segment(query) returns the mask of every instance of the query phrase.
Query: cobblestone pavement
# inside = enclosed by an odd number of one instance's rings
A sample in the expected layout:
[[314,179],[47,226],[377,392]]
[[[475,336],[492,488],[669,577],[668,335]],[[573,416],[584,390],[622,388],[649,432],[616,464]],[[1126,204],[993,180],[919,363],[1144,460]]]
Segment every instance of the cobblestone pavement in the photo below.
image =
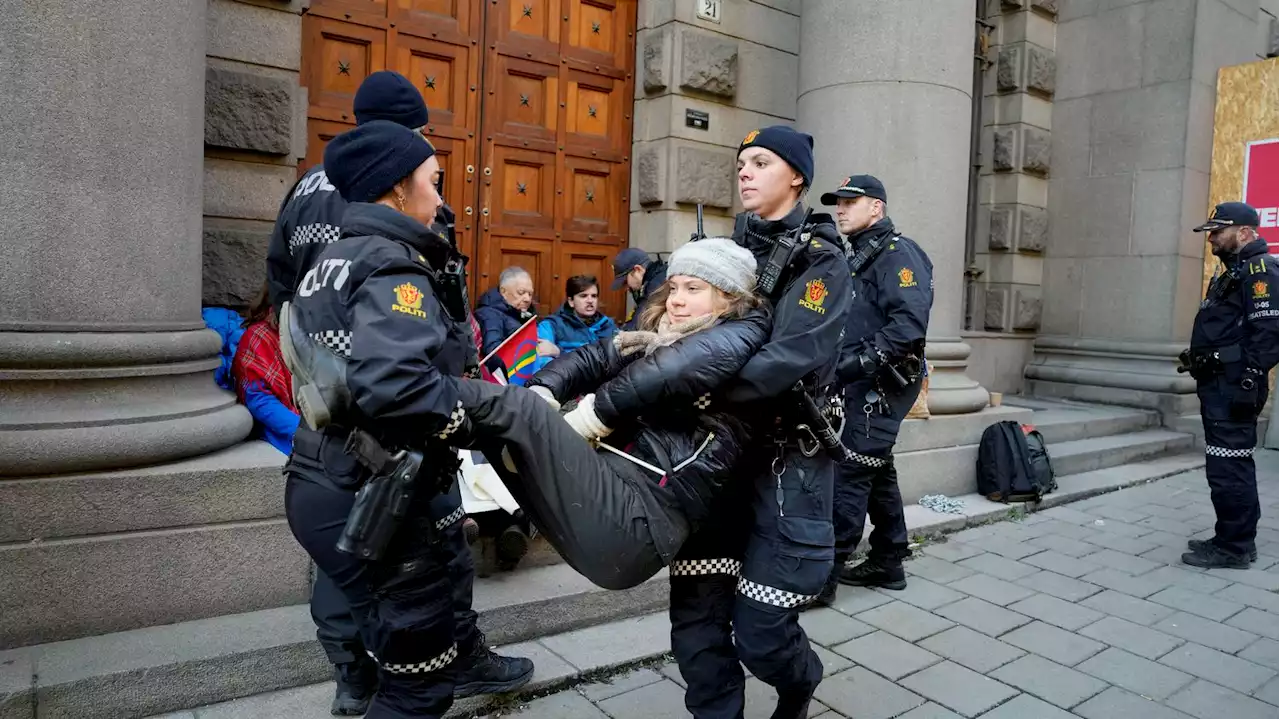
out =
[[[810,717],[937,719],[962,716],[995,719],[1186,719],[1273,719],[1277,714],[1278,625],[1277,454],[1260,451],[1258,459],[1263,511],[1258,544],[1259,558],[1250,570],[1199,570],[1179,564],[1188,539],[1211,537],[1214,518],[1202,470],[1036,513],[1020,521],[997,523],[965,530],[924,548],[908,563],[909,587],[902,593],[842,587],[834,608],[806,612],[802,621],[826,668]],[[502,711],[526,719],[655,719],[686,716],[679,672],[672,664],[632,671],[605,682],[582,685]],[[769,717],[775,696],[758,679],[750,678],[747,717]]]

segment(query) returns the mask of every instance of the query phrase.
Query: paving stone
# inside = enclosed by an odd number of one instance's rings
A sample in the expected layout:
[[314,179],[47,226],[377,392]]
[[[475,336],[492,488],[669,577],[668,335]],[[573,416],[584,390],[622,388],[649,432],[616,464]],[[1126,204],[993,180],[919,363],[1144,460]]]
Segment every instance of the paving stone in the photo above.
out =
[[1273,669],[1280,669],[1280,643],[1273,639],[1262,638],[1237,653],[1236,656],[1263,666],[1269,667]]
[[[1089,509],[1090,513],[1102,518],[1116,520],[1133,524],[1152,515],[1148,512],[1142,511],[1142,504],[1131,508],[1108,501],[1099,503],[1096,507]],[[1105,497],[1104,500],[1111,500],[1111,497]]]
[[929,702],[900,716],[898,719],[960,719],[960,715],[956,714],[945,708],[932,702]]
[[1104,645],[1089,638],[1083,637],[1039,621],[1035,621],[1001,636],[1001,640],[1064,665],[1073,666],[1104,649]]
[[[1142,536],[1141,540],[1154,543],[1160,546],[1176,549],[1181,548],[1185,551],[1188,534],[1176,534],[1160,530],[1155,530]],[[1210,520],[1208,524],[1202,526],[1212,526],[1214,520]]]
[[1024,655],[1024,651],[962,626],[957,626],[921,641],[918,646],[980,673],[987,673]]
[[1227,619],[1225,623],[1234,627],[1275,640],[1280,638],[1280,628],[1278,624],[1276,615],[1249,607]]
[[961,541],[956,540],[932,544],[923,548],[923,553],[941,560],[954,563],[982,553],[981,549],[965,544]]
[[1276,670],[1193,643],[1188,643],[1174,650],[1160,659],[1160,662],[1201,678],[1244,693],[1252,692],[1276,675]]
[[1188,719],[1187,715],[1163,706],[1149,699],[1144,698],[1118,688],[1112,687],[1074,708],[1072,712],[1086,719]]
[[687,685],[681,674],[677,663],[673,661],[662,665],[660,668],[660,673],[683,688]]
[[1083,605],[1107,614],[1116,616],[1141,625],[1151,625],[1173,614],[1174,610],[1164,606],[1112,590],[1107,590],[1082,601]]
[[1228,653],[1239,652],[1257,639],[1256,635],[1193,615],[1182,612],[1178,612],[1156,623],[1153,627],[1159,631]]
[[1157,631],[1114,616],[1109,616],[1082,629],[1081,634],[1148,659],[1155,660],[1182,644],[1184,640]]
[[663,676],[649,668],[643,668],[613,676],[601,682],[593,682],[577,687],[578,692],[593,702],[597,702],[663,680]]
[[829,647],[875,631],[873,627],[829,608],[810,609],[800,614],[800,624],[810,639],[823,646]]
[[1008,558],[988,553],[976,556],[958,563],[960,566],[1001,579],[1011,581],[1037,572],[1037,568]]
[[906,589],[897,591],[889,590],[877,590],[887,596],[927,610],[932,610],[964,598],[963,594],[923,578],[914,578],[909,580]]
[[507,710],[492,716],[517,716],[523,719],[609,719],[607,715],[583,696],[573,691],[564,691],[534,700],[514,711]]
[[925,699],[861,667],[856,666],[827,678],[817,687],[815,698],[835,711],[846,716],[862,719],[891,719],[923,704]]
[[1067,523],[1080,525],[1093,523],[1097,517],[1093,515],[1076,510],[1066,506],[1059,506],[1043,511],[1044,516]]
[[1078,538],[1066,537],[1055,533],[1033,539],[1027,542],[1033,546],[1075,558],[1096,552],[1099,548],[1094,545],[1082,541]]
[[672,682],[663,680],[599,702],[597,706],[613,719],[683,719],[689,715],[684,703],[684,689]]
[[853,666],[853,662],[819,645],[811,645],[814,651],[818,656],[823,666],[823,676],[825,677]]
[[[1103,549],[1090,555],[1086,555],[1082,558],[1088,561],[1135,576],[1151,571],[1162,565],[1133,555],[1141,552],[1127,553],[1113,549]],[[1148,551],[1150,547],[1141,551]],[[1110,543],[1106,546],[1115,546]]]
[[1182,566],[1181,556],[1188,551],[1183,541],[1171,544],[1164,544],[1139,555],[1141,558],[1168,565]]
[[897,680],[907,675],[941,661],[941,657],[883,631],[879,631],[853,640],[834,648],[835,652],[891,680]]
[[[1226,587],[1231,583],[1202,571],[1194,571],[1178,566],[1162,566],[1142,576],[1154,579],[1168,580],[1171,586],[1207,594],[1218,592]],[[1179,551],[1185,551],[1184,547]]]
[[1043,570],[1019,579],[1015,583],[1042,593],[1073,602],[1078,602],[1088,597],[1103,591],[1102,587],[1058,574],[1054,572]]
[[1276,715],[1276,708],[1252,698],[1206,681],[1198,681],[1166,700],[1166,704],[1199,719],[1274,719]]
[[1157,504],[1148,504],[1135,508],[1139,510],[1147,512],[1149,516],[1161,517],[1173,520],[1187,520],[1201,515],[1200,510],[1193,508],[1172,508]]
[[903,564],[908,574],[924,578],[937,583],[944,584],[957,580],[974,573],[974,571],[961,566],[955,563],[929,556],[919,556]]
[[908,641],[914,642],[954,626],[953,622],[913,606],[900,602],[893,602],[859,614],[856,618]]
[[986,713],[981,715],[981,719],[1077,719],[1075,716],[1027,694],[1022,694]]
[[[778,695],[775,689],[758,678],[752,677],[746,681],[744,694],[745,700],[744,719],[769,719],[777,705]],[[828,711],[826,706],[817,701],[812,701],[806,714],[807,718],[815,718]]]
[[1045,529],[1052,535],[1079,541],[1086,537],[1093,536],[1095,531],[1092,527],[1092,519],[1089,523],[1089,526],[1084,526],[1079,524],[1064,522],[1057,520],[1050,520],[1052,524],[1042,525],[1041,529]]
[[1110,568],[1105,568],[1085,575],[1080,579],[1084,581],[1140,598],[1145,598],[1170,586],[1167,579],[1147,577],[1136,577],[1125,572]]
[[1252,696],[1267,702],[1273,705],[1280,705],[1280,681],[1274,678],[1253,693]]
[[1274,593],[1280,590],[1280,575],[1274,572],[1269,572],[1256,569],[1245,570],[1229,569],[1209,569],[1206,573],[1232,582],[1246,584],[1253,587]]
[[1054,550],[1048,550],[1026,558],[1022,562],[1068,577],[1077,578],[1083,575],[1101,568],[1097,564],[1058,552]]
[[1145,697],[1163,700],[1194,680],[1193,676],[1116,648],[1108,648],[1099,654],[1079,664],[1076,669]]
[[1280,612],[1280,598],[1274,593],[1243,584],[1233,584],[1213,594],[1217,598],[1237,602],[1275,614]]
[[948,587],[999,605],[1005,606],[1030,596],[1035,593],[1031,590],[985,574],[976,574],[952,583]]
[[983,539],[972,543],[990,553],[1013,560],[1019,559],[1041,551],[1038,547],[1028,544],[1029,541],[1037,536],[1043,536],[1039,533],[1034,534],[1006,533]]
[[327,708],[333,697],[333,685],[329,683],[299,687],[291,689],[255,695],[233,701],[202,707],[198,710],[200,716],[212,719],[257,719],[265,717],[283,717],[316,716],[321,707]]
[[1178,536],[1186,537],[1205,528],[1198,522],[1193,523],[1185,520],[1177,520],[1161,517],[1148,517],[1137,522],[1136,526],[1146,527],[1165,532]]
[[1054,597],[1042,594],[1037,594],[1024,600],[1009,605],[1009,609],[1059,627],[1073,631],[1097,621],[1103,617],[1101,613],[1086,607]]
[[1177,587],[1170,587],[1146,598],[1150,601],[1216,621],[1223,621],[1244,609],[1245,605],[1211,597],[1205,594]]
[[1013,686],[1060,707],[1068,709],[1105,690],[1109,685],[1101,680],[1055,663],[1033,654],[1029,654],[991,673],[992,677]]
[[557,655],[581,670],[598,669],[618,665],[670,651],[670,620],[665,612],[656,613],[543,638],[539,641]]
[[1114,536],[1129,538],[1141,538],[1155,530],[1155,528],[1139,526],[1128,522],[1106,519],[1102,519],[1102,525],[1095,521],[1092,526],[1100,533],[1094,536],[1107,535],[1108,540]]
[[1007,609],[976,598],[971,597],[939,609],[934,613],[992,637],[998,636],[1030,622],[1029,618]]
[[975,717],[1017,695],[1017,691],[1001,683],[952,662],[944,661],[901,680],[901,685],[967,717]]
[[831,606],[831,608],[844,614],[851,616],[882,605],[889,603],[891,599],[871,589],[860,587],[847,587],[842,585],[838,590],[837,597]]

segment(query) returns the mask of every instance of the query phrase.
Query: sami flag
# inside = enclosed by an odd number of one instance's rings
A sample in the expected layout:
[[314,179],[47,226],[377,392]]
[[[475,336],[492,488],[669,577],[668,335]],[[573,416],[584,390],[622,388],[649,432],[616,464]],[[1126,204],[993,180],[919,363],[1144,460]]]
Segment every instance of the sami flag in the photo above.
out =
[[531,318],[481,361],[481,375],[483,379],[499,384],[508,384],[522,386],[532,377],[537,355],[536,351],[538,340],[536,328],[536,318]]

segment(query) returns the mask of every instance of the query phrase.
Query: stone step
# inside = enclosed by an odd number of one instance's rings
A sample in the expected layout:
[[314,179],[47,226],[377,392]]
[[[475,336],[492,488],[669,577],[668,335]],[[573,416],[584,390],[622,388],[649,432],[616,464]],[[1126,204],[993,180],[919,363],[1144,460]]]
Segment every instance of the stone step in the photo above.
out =
[[[37,705],[40,718],[110,717],[124,719],[151,715],[329,680],[332,670],[315,638],[315,629],[307,605],[294,605],[36,645],[0,652],[0,716],[4,719],[34,719]],[[663,609],[667,603],[668,583],[665,572],[633,589],[614,593],[599,589],[564,564],[506,572],[476,581],[473,605],[490,644],[507,645],[578,630]],[[604,647],[599,651],[628,652],[629,646]]]
[[1045,437],[1046,442],[1064,442],[1133,432],[1158,426],[1160,422],[1160,415],[1154,411],[1121,407],[1052,401],[1020,397],[1007,397],[1004,404],[1031,409],[1033,413],[1029,422]]

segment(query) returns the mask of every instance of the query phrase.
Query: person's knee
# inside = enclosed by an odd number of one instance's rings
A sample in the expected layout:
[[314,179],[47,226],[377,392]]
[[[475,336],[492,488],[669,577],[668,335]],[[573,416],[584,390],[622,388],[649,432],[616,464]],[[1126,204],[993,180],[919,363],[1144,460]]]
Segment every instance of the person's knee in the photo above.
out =
[[809,651],[807,640],[799,625],[798,610],[763,606],[753,606],[744,601],[740,610],[735,612],[734,625],[734,640],[738,656],[743,665],[754,675],[775,686],[781,683],[791,683],[797,675],[808,679],[809,671],[802,669]]

